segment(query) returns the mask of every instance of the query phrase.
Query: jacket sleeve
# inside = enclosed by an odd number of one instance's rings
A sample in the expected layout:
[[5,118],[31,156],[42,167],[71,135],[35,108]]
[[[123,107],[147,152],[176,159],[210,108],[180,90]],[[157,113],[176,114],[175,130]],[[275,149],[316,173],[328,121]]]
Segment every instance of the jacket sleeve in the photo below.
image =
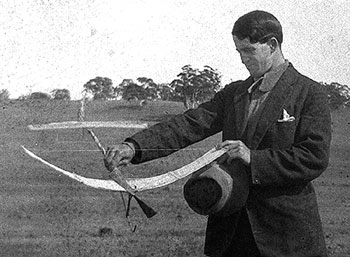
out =
[[329,160],[329,152],[331,137],[331,120],[327,97],[324,89],[317,83],[313,83],[310,88],[304,101],[300,113],[294,136],[294,141],[290,147],[286,149],[278,149],[278,147],[274,147],[258,150],[251,150],[251,172],[253,184],[257,184],[263,186],[286,186],[306,183],[316,178],[327,168]]
[[141,131],[135,134],[126,140],[131,141],[137,146],[136,155],[132,161],[133,164],[143,162],[168,155],[176,151],[210,136],[221,131],[223,121],[224,99],[224,92],[220,91],[214,96],[212,100],[202,104],[197,109],[191,109],[166,121],[157,124],[147,129]]

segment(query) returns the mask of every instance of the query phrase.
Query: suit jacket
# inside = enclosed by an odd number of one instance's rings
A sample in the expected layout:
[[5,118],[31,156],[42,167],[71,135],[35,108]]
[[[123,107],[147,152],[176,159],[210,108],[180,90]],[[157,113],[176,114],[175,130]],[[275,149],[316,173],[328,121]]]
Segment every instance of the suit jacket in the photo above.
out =
[[[329,149],[331,137],[330,116],[326,95],[321,85],[302,75],[290,64],[264,102],[254,119],[247,120],[249,97],[247,89],[253,82],[252,78],[242,81],[233,82],[216,94],[212,100],[169,120],[137,133],[130,138],[140,148],[132,162],[139,163],[170,154],[174,150],[163,150],[182,148],[221,131],[223,140],[242,140],[251,150],[251,164],[249,168],[240,165],[242,172],[249,172],[251,180],[246,208],[254,237],[262,256],[327,256],[321,223],[314,189],[311,181],[319,176],[327,167],[329,158]],[[240,213],[235,213],[225,217],[209,215],[206,232],[205,253],[209,256],[220,256],[231,243]],[[284,109],[296,119],[290,121],[280,122]],[[159,149],[155,151],[142,151],[143,148]]]

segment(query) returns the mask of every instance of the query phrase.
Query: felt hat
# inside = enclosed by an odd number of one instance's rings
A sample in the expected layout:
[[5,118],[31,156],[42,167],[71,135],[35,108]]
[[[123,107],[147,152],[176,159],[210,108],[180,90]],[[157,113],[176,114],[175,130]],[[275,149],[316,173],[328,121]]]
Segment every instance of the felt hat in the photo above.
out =
[[249,181],[246,167],[238,161],[234,161],[229,167],[220,164],[220,165],[214,162],[197,171],[184,185],[184,197],[191,209],[197,213],[203,215],[211,215],[226,216],[238,211],[245,206],[248,197],[249,189]]

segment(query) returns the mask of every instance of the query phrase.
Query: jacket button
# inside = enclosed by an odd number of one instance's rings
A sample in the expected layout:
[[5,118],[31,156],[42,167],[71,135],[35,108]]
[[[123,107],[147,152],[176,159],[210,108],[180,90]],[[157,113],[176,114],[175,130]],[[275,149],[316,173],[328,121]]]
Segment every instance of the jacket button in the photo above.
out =
[[256,184],[260,184],[260,180],[258,179],[254,179],[254,183]]

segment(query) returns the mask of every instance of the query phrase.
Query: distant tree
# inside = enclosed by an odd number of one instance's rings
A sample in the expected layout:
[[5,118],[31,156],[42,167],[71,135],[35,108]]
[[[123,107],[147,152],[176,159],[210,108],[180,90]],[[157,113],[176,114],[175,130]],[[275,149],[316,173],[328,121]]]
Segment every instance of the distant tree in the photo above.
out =
[[127,86],[134,83],[135,82],[131,79],[123,79],[121,83],[114,88],[114,94],[115,94],[117,98],[123,98],[124,91]]
[[174,88],[172,87],[167,83],[160,83],[162,84],[158,84],[157,93],[158,100],[159,99],[166,101],[182,101],[182,98],[178,95],[180,94],[176,93]]
[[114,90],[112,80],[108,78],[104,77],[97,77],[95,78],[90,80],[83,86],[85,91],[92,94],[94,100],[107,100],[115,98]]
[[21,95],[16,99],[18,100],[22,100],[20,101],[26,100],[30,98],[30,95],[26,94],[28,95]]
[[155,83],[152,79],[145,77],[139,77],[135,83],[132,79],[124,79],[114,90],[115,94],[120,95],[121,95],[123,99],[130,100],[153,100],[158,98],[158,84]]
[[326,89],[328,94],[328,98],[329,104],[331,109],[336,109],[342,106],[350,106],[350,89],[348,86],[339,84],[340,83],[332,82],[329,84],[322,82],[321,83]]
[[128,100],[143,100],[147,99],[147,91],[141,86],[135,83],[130,83],[122,89],[122,98]]
[[50,100],[51,98],[51,96],[49,94],[41,92],[34,92],[30,94],[29,99],[33,100],[37,99],[44,100]]
[[146,99],[151,100],[157,99],[158,84],[154,82],[151,78],[144,77],[140,77],[136,80],[142,85],[140,85],[144,90],[145,88],[146,94]]
[[220,87],[221,81],[221,76],[218,71],[214,69],[209,66],[204,66],[204,70],[194,69],[190,65],[186,65],[182,67],[182,72],[176,76],[179,77],[170,83],[170,86],[174,89],[176,94],[181,98],[184,104],[187,109],[197,107],[201,103],[211,98],[217,92]]
[[0,102],[3,102],[9,100],[9,95],[10,97],[9,91],[6,89],[1,89],[0,92]]
[[58,100],[69,100],[67,101],[71,100],[70,91],[67,89],[55,89],[51,91],[51,96],[52,94],[53,99]]

